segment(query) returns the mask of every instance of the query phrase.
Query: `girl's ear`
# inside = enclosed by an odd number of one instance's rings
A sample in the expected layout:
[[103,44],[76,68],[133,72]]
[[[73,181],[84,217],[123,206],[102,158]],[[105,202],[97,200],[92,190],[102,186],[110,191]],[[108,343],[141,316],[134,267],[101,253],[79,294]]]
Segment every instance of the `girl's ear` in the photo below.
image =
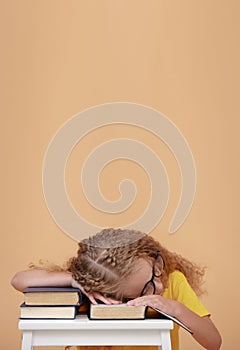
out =
[[154,268],[156,277],[160,277],[162,275],[162,271],[157,264],[156,264]]
[[164,264],[162,258],[161,259],[156,261],[155,266],[154,264],[155,275],[159,277],[163,274],[164,270]]
[[156,260],[155,269],[158,269],[158,271],[160,275],[164,272],[165,264],[164,260],[159,250],[157,256]]

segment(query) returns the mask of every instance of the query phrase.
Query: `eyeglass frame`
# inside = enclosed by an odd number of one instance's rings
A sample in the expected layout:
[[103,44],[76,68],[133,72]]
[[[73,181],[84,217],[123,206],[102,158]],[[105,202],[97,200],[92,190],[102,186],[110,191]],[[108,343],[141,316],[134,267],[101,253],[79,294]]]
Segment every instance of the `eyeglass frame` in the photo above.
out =
[[165,263],[163,258],[160,252],[161,251],[157,251],[157,254],[155,258],[155,262],[152,268],[152,275],[151,279],[147,282],[146,283],[143,288],[140,294],[140,296],[144,296],[148,285],[152,285],[153,289],[153,294],[155,294],[156,290],[156,286],[154,282],[154,278],[156,277],[160,277],[162,275],[162,271],[158,276],[155,272],[155,264],[157,261],[159,257],[161,257],[162,263],[162,269],[164,269]]

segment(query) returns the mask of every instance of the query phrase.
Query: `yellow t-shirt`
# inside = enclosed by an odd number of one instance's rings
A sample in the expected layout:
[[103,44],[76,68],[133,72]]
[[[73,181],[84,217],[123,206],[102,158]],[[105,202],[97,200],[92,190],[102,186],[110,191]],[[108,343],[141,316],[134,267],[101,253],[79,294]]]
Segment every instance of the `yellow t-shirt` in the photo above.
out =
[[[163,297],[174,300],[178,301],[183,304],[192,311],[198,315],[202,317],[203,316],[210,315],[209,311],[205,307],[199,299],[189,284],[184,274],[179,271],[173,271],[169,276],[169,284],[167,290],[166,288],[163,294]],[[179,334],[178,336],[179,326],[174,323],[174,328],[171,332],[171,336],[172,350],[179,350]]]

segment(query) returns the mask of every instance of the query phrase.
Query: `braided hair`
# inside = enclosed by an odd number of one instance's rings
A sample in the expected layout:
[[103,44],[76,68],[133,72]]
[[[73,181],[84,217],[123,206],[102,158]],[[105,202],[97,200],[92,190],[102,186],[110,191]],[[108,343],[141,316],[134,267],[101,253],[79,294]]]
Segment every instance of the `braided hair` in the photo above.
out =
[[[154,264],[157,253],[159,250],[164,262],[164,270],[161,271],[161,280],[164,290],[168,285],[168,277],[171,272],[178,270],[184,274],[192,288],[199,296],[203,292],[201,286],[204,273],[204,269],[175,253],[169,251],[163,247],[154,238],[139,231],[123,229],[105,229],[93,236],[80,242],[77,257],[74,257],[69,260],[67,270],[71,272],[75,280],[88,292],[99,292],[106,296],[110,296],[120,300],[122,293],[120,286],[123,280],[132,273],[137,270],[137,263],[140,258],[150,261]],[[158,267],[162,269],[162,265]]]

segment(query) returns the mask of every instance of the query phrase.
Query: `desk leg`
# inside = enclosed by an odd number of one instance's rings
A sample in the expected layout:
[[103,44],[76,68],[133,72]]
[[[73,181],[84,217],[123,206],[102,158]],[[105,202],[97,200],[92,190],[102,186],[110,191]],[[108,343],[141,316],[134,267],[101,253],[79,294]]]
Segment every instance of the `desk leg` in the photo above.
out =
[[32,331],[25,331],[23,332],[22,341],[22,350],[33,350],[32,343]]
[[159,347],[160,349],[165,350],[172,350],[171,343],[170,332],[168,330],[164,331],[162,329],[161,333],[162,347]]

